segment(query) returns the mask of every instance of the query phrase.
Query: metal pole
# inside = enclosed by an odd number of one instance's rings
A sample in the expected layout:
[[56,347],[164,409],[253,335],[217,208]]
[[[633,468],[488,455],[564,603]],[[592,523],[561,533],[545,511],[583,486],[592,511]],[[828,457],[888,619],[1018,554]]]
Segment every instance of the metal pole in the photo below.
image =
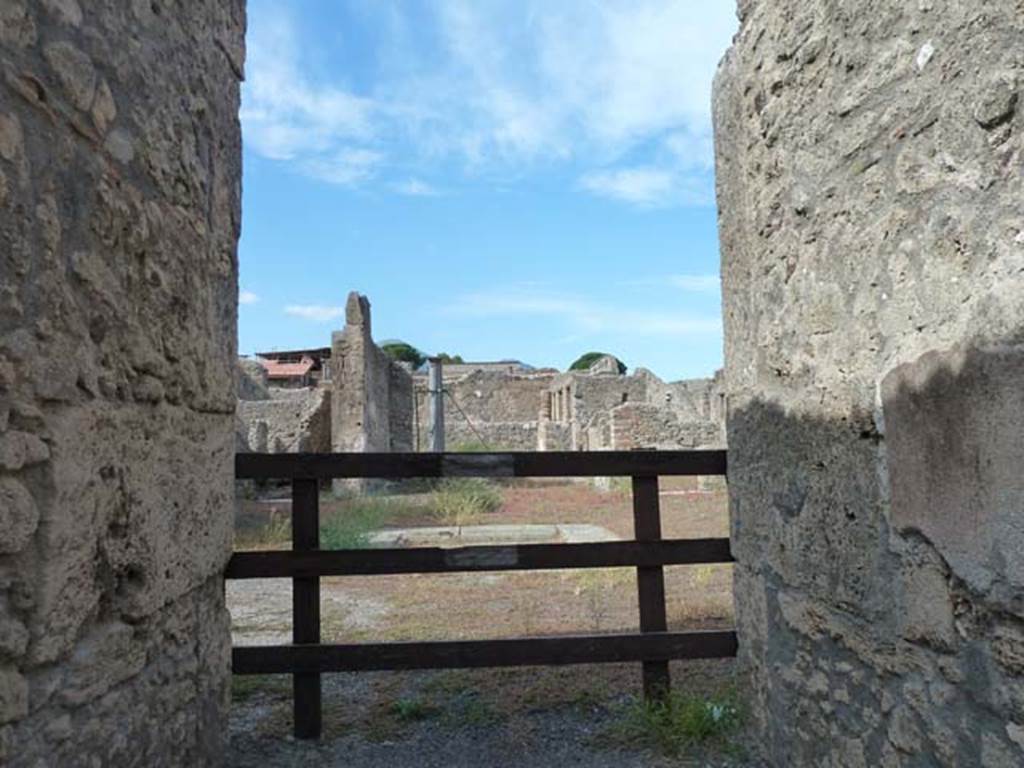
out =
[[431,452],[444,452],[445,448],[444,405],[443,376],[443,367],[441,359],[435,357],[428,360],[429,364],[430,424],[429,441]]

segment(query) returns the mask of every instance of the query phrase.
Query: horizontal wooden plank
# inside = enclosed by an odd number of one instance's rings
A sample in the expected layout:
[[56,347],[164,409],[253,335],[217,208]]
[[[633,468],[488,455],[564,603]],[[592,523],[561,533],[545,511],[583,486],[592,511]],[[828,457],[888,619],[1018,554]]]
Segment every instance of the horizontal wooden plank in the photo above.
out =
[[414,548],[324,551],[278,551],[236,552],[229,562],[225,577],[233,579],[396,574],[586,568],[629,566],[653,566],[732,562],[728,539],[674,540],[512,545],[508,546],[477,546],[457,548]]
[[635,634],[571,636],[474,641],[391,643],[386,644],[302,645],[235,647],[232,652],[233,670],[235,674],[273,674],[356,671],[557,665],[731,657],[736,655],[737,639],[734,631],[703,631],[699,632],[662,632]]
[[687,451],[630,451],[482,453],[478,454],[402,453],[367,453],[277,454],[242,453],[236,455],[236,477],[240,479],[345,478],[397,479],[423,477],[564,477],[690,475],[725,475],[727,468],[726,450],[691,450]]

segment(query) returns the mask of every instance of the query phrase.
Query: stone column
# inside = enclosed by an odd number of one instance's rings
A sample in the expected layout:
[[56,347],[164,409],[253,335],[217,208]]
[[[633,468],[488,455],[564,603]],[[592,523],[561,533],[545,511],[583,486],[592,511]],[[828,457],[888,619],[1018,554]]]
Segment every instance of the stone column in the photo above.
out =
[[0,764],[11,766],[212,766],[222,764],[229,690],[230,637],[221,576],[232,546],[237,274],[236,245],[240,223],[239,83],[243,59],[244,4],[239,0],[197,0],[184,4],[3,1],[0,5],[0,414]]
[[741,1],[741,29],[717,76],[714,101],[725,327],[729,465],[736,601],[742,658],[750,673],[749,696],[766,759],[773,766],[1007,766],[1024,764],[1024,388],[1024,173],[1024,115],[1019,104],[1024,67],[1024,16],[1017,0],[968,3],[885,0],[846,4],[815,0]]

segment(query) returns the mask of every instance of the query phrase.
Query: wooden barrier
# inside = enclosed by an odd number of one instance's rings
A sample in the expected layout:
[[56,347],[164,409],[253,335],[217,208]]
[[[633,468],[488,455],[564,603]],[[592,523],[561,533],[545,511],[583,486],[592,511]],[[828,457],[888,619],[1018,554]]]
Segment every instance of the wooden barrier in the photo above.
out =
[[[240,454],[235,458],[237,478],[292,480],[292,551],[234,553],[227,568],[226,579],[289,578],[293,580],[293,645],[232,648],[233,670],[235,674],[292,674],[294,682],[294,730],[297,738],[319,738],[321,731],[321,674],[344,671],[642,662],[644,695],[650,698],[662,697],[670,688],[668,660],[735,656],[738,643],[734,632],[667,632],[663,567],[667,565],[732,562],[728,539],[662,540],[658,486],[658,475],[725,475],[725,451],[632,452],[562,452],[478,454]],[[472,641],[333,645],[320,643],[320,576],[336,576],[615,567],[636,566],[639,604],[639,633],[525,638]],[[335,478],[362,478],[465,477],[568,477],[627,476],[632,478],[635,541],[469,547],[320,551],[319,546],[319,482]]]

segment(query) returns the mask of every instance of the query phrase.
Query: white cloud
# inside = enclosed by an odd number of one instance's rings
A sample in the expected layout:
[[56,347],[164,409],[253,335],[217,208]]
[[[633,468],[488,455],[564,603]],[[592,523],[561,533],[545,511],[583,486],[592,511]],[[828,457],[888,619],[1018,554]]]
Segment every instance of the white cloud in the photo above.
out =
[[662,168],[654,165],[592,172],[583,176],[579,183],[582,188],[593,194],[643,207],[663,207],[680,205],[697,206],[711,205],[713,198],[710,178],[682,173],[676,168]]
[[308,175],[330,183],[345,186],[354,186],[373,178],[384,159],[381,153],[366,149],[354,149],[347,148],[336,151],[331,155],[311,158],[304,161],[301,166]]
[[419,197],[435,197],[440,195],[440,191],[433,186],[419,179],[411,178],[393,185],[393,189],[400,194],[408,196]]
[[262,156],[281,161],[299,160],[298,167],[328,180],[338,177],[344,185],[350,183],[346,174],[317,173],[318,169],[330,166],[342,151],[364,151],[344,148],[354,142],[365,142],[373,139],[375,102],[355,94],[337,82],[322,83],[315,80],[307,70],[300,54],[303,45],[291,17],[277,5],[267,2],[252,3],[247,40],[247,77],[242,89],[241,117],[246,145]]
[[317,322],[326,322],[336,319],[345,315],[345,308],[337,306],[307,305],[290,305],[285,308],[285,313],[289,315]]
[[673,285],[689,292],[718,292],[721,287],[721,281],[719,275],[715,274],[705,274],[703,275],[673,275],[669,277],[669,282]]
[[471,293],[458,298],[447,308],[450,312],[478,317],[512,317],[543,316],[561,320],[573,328],[591,333],[610,333],[615,332],[638,335],[685,337],[721,334],[721,322],[717,316],[698,316],[677,312],[663,312],[608,305],[569,294],[545,293],[516,289],[509,291]]
[[595,172],[582,177],[580,183],[583,188],[598,195],[642,205],[651,205],[662,204],[671,194],[676,180],[670,171],[646,167],[610,171]]
[[[291,19],[277,5],[265,0],[252,4],[247,83],[244,87],[242,115],[247,146],[266,157],[293,162],[304,172],[345,185],[365,183],[386,165],[396,170],[420,167],[424,161],[461,160],[471,172],[503,176],[527,173],[533,164],[582,168],[580,187],[616,199],[645,205],[706,204],[711,197],[712,148],[710,114],[711,83],[718,62],[736,27],[733,3],[698,0],[532,0],[439,0],[412,10],[412,4],[356,2],[358,24],[367,24],[367,39],[375,39],[376,76],[356,93],[341,74],[317,80],[309,63],[317,61],[312,41],[300,40]],[[355,167],[338,155],[371,152],[374,161]]]
[[241,290],[239,294],[239,304],[244,305],[249,305],[257,303],[260,301],[260,297],[252,291],[245,290]]

